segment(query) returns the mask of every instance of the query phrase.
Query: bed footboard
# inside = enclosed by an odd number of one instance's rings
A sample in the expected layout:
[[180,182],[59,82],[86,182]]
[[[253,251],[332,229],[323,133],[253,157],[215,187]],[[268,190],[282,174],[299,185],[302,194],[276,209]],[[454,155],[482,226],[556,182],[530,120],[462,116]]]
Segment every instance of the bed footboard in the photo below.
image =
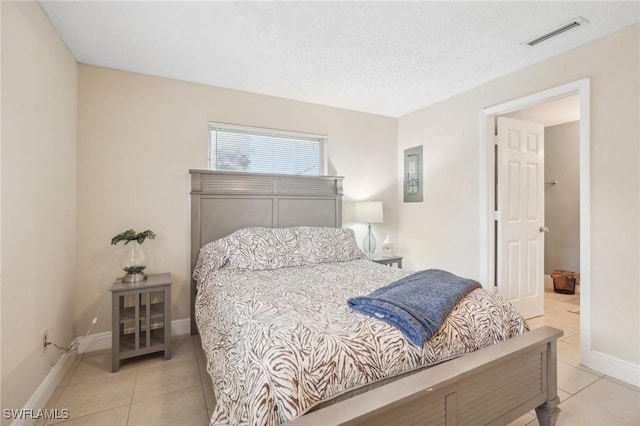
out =
[[500,425],[507,424],[535,408],[540,425],[554,425],[558,415],[556,341],[564,332],[551,327],[541,327],[525,334],[435,366],[356,396],[297,418],[287,424],[298,426],[309,425],[361,425],[382,424],[386,425],[439,424],[452,426],[469,424]]

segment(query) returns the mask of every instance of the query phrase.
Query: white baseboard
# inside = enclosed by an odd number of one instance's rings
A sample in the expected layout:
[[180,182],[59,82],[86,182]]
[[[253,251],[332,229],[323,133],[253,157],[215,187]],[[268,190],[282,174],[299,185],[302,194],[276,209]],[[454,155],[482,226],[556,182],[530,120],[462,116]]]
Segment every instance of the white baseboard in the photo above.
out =
[[[85,353],[97,351],[99,350],[110,349],[112,344],[112,333],[110,332],[91,334],[83,338],[79,338],[78,353]],[[190,318],[174,320],[171,323],[171,336],[178,336],[190,334]]]
[[[68,352],[62,354],[33,394],[22,409],[23,414],[31,413],[36,414],[37,411],[44,408],[62,380],[73,362],[75,354],[72,352]],[[34,425],[38,419],[34,417],[26,416],[31,418],[16,418],[11,424],[11,426],[21,426]],[[74,344],[75,340],[70,343]]]
[[636,364],[596,351],[590,351],[588,355],[588,359],[583,362],[584,365],[593,370],[640,388],[640,365]]
[[[72,351],[61,355],[43,381],[32,395],[23,408],[23,413],[35,413],[39,410],[44,408],[72,364],[75,355]],[[89,335],[85,337],[77,337],[71,343],[70,347],[77,342],[78,344],[78,353],[84,353],[111,348],[111,332],[103,332]],[[174,336],[186,335],[190,333],[190,318],[185,319],[175,320],[171,322],[171,335]],[[37,419],[33,418],[23,418],[12,421],[11,426],[29,426],[34,425]]]

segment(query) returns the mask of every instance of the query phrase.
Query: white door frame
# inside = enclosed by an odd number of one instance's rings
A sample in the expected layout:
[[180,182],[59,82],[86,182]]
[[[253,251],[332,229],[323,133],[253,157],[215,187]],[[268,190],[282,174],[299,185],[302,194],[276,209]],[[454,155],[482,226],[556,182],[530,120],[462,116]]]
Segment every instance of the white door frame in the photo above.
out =
[[494,138],[496,116],[502,115],[577,93],[580,99],[580,140],[579,145],[580,167],[580,313],[580,351],[582,363],[586,364],[591,350],[590,301],[591,287],[590,222],[590,78],[585,78],[530,95],[482,109],[480,120],[480,174],[479,178],[480,208],[480,281],[493,286],[495,281],[495,245],[493,236],[494,224],[494,199],[495,177]]

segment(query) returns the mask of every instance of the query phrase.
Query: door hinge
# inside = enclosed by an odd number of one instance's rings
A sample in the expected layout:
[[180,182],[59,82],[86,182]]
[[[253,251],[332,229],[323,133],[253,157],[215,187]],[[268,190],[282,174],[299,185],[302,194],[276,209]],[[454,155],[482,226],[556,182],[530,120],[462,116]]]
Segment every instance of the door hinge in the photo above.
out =
[[494,146],[498,146],[499,144],[499,139],[497,134],[496,134],[493,139],[494,145]]
[[497,211],[497,210],[493,212],[493,218],[491,218],[495,221],[500,221],[500,211]]

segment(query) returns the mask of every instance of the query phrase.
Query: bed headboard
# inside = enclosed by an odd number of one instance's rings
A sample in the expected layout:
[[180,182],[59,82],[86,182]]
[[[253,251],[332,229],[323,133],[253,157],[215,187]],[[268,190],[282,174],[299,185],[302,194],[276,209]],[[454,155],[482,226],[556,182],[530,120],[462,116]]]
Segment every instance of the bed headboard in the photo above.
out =
[[[300,226],[342,227],[342,185],[343,177],[282,175],[196,170],[190,170],[191,180],[191,272],[195,268],[200,248],[209,242],[225,236],[239,229],[254,226],[278,228]],[[191,334],[197,334],[195,315],[196,282],[191,277]]]

